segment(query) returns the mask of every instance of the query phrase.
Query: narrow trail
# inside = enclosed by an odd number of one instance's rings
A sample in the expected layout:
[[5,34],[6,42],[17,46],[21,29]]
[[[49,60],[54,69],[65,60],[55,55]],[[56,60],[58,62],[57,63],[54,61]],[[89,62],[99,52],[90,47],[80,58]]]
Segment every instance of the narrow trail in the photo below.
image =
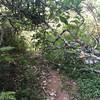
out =
[[55,71],[51,70],[50,71],[50,75],[48,79],[47,90],[47,91],[49,95],[48,100],[71,100],[70,97],[66,91],[61,89],[61,84],[62,84],[59,73]]
[[[44,91],[47,96],[47,99],[45,100],[75,100],[74,97],[69,94],[66,90],[62,89],[62,83],[63,85],[59,72],[57,70],[53,70],[51,66],[53,65],[48,64],[46,60],[44,60],[40,57],[36,59],[38,59],[38,65],[40,66],[41,65],[42,66],[41,79],[41,87],[42,87]],[[70,82],[69,81],[67,82],[66,83],[66,84]],[[73,89],[73,86],[72,87]]]

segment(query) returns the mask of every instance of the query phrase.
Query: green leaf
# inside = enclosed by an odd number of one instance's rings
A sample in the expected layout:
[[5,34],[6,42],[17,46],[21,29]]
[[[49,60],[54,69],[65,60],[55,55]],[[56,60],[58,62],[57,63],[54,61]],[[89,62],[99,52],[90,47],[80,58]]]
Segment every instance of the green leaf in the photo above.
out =
[[16,100],[15,96],[15,92],[10,91],[12,92],[9,91],[7,92],[1,92],[0,95],[0,100]]
[[68,22],[66,18],[62,16],[60,16],[61,23],[62,21],[63,23],[68,24]]
[[12,47],[8,46],[6,47],[1,47],[0,50],[2,52],[13,50],[15,47]]
[[70,0],[64,0],[63,3],[67,6],[69,6],[72,1]]

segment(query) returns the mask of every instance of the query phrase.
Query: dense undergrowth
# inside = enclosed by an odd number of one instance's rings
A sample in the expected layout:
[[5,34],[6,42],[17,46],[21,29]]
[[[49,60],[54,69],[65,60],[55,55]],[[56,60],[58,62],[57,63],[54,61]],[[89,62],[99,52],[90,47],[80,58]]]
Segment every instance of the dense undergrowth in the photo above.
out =
[[99,70],[100,68],[100,63],[95,64],[93,65],[87,64],[86,65],[82,59],[78,59],[76,53],[72,51],[68,52],[67,50],[66,54],[63,50],[55,50],[54,52],[50,52],[45,55],[45,57],[56,66],[55,69],[59,69],[62,77],[62,81],[66,81],[67,78],[72,79],[77,85],[77,89],[75,90],[71,90],[72,86],[70,88],[68,84],[63,84],[63,88],[67,90],[68,92],[69,90],[69,94],[74,95],[74,97],[78,100],[99,100],[100,98],[100,74],[98,73],[96,73],[91,70],[80,70],[84,68],[95,69]]
[[93,73],[84,72],[82,73],[81,74],[76,80],[76,82],[79,88],[79,92],[78,90],[79,94],[80,95],[77,95],[78,100],[88,100],[86,99],[91,100],[99,100],[100,98],[100,75]]
[[41,89],[38,78],[39,78],[40,74],[39,70],[38,73],[34,67],[36,63],[35,64],[35,59],[30,59],[30,58],[27,54],[26,52],[26,54],[12,53],[11,55],[11,52],[8,59],[6,55],[5,58],[6,56],[6,61],[5,59],[1,61],[0,62],[0,89],[1,93],[0,98],[1,98],[0,100],[34,100],[32,99],[37,100],[42,100],[42,99],[44,100],[42,94],[43,96],[43,91],[42,93]]
[[[5,35],[2,45],[0,49],[0,100],[44,100],[44,94],[41,88],[39,79],[40,75],[40,73],[42,72],[38,71],[38,66],[36,69],[37,64],[35,60],[32,55],[34,54],[30,51],[30,52],[27,51],[28,47],[27,43],[25,41],[24,37],[21,37],[21,36],[14,33],[8,27],[5,32],[6,33],[6,37]],[[7,31],[7,29],[9,29],[9,31]],[[13,35],[8,35],[11,34]]]
[[[34,31],[34,33],[30,40],[32,39],[31,44],[34,46],[30,48],[37,51],[39,50],[44,57],[51,63],[55,65],[54,69],[59,69],[60,73],[64,73],[64,77],[68,76],[70,78],[74,80],[77,84],[78,89],[75,94],[75,97],[79,100],[100,100],[100,75],[91,70],[92,71],[86,71],[82,70],[83,68],[90,69],[100,69],[100,64],[92,64],[94,65],[84,63],[85,61],[84,57],[88,54],[90,55],[94,54],[95,45],[97,44],[97,51],[99,51],[99,57],[100,55],[100,39],[98,27],[99,27],[99,19],[100,15],[99,10],[94,7],[92,3],[82,2],[85,0],[16,0],[0,0],[0,27],[0,100],[46,100],[40,86],[39,79],[41,71],[38,69],[37,63],[32,56],[35,52],[29,50],[29,46],[26,41],[27,41],[24,36],[21,36],[21,32],[26,30],[27,32]],[[84,55],[81,60],[80,55],[83,51]],[[29,52],[26,52],[28,48]],[[88,14],[91,16],[87,16],[88,11]],[[94,11],[94,9],[97,10],[98,11]],[[90,19],[84,17],[89,17]]]

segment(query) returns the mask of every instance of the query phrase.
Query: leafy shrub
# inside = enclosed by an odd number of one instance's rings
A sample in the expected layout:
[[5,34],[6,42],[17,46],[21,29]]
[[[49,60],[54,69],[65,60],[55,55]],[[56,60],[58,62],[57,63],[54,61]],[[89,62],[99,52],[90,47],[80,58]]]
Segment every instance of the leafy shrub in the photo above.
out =
[[86,72],[88,73],[85,72],[83,73],[81,73],[80,77],[77,78],[76,81],[78,85],[79,89],[79,95],[77,95],[78,100],[91,100],[89,99],[94,100],[99,100],[100,98],[100,75],[98,75],[94,73],[90,73]]
[[11,51],[16,48],[8,46],[6,47],[1,47],[0,50],[0,62],[5,61],[3,62],[8,61],[9,62],[14,61],[13,57],[9,54],[9,51]]
[[[27,44],[25,42],[25,38],[22,36],[15,35],[11,37],[7,36],[7,38],[5,35],[4,44],[6,46],[10,46],[15,47],[16,52],[17,51],[24,52],[26,50],[27,46]],[[9,37],[9,41],[8,39]]]
[[33,62],[32,64],[28,61],[26,61],[28,60],[22,57],[23,58],[19,60],[19,63],[23,65],[21,71],[22,69],[22,75],[21,79],[20,84],[16,92],[16,97],[18,100],[22,99],[20,100],[44,100],[44,97],[42,93],[43,93],[41,90],[40,84],[38,79],[39,77],[40,72],[37,72],[36,69],[35,70],[33,66],[34,66]]
[[[25,55],[14,55],[11,57],[14,57],[14,60],[8,61],[8,60],[6,61],[4,60],[0,62],[0,91],[15,91],[16,93],[16,99],[19,100],[44,100],[43,92],[42,92],[39,82],[38,77],[39,79],[39,72],[35,71],[37,70],[33,68],[35,67],[33,67],[35,63],[31,63],[30,59]],[[35,62],[33,58],[32,60],[34,62]]]
[[20,72],[19,67],[15,64],[14,63],[16,62],[10,61],[11,62],[7,61],[4,61],[0,62],[0,91],[5,90],[11,91],[15,91],[17,87],[18,83],[16,83],[20,81],[19,78]]
[[0,100],[16,100],[15,96],[15,92],[9,91],[5,92],[1,92],[0,95]]
[[22,52],[21,51],[25,52],[23,51],[25,51],[27,47],[27,42],[26,44],[24,36],[21,36],[21,32],[19,31],[15,31],[10,24],[8,20],[5,19],[4,22],[1,23],[1,29],[0,30],[1,34],[5,34],[2,36],[2,40],[1,47],[14,47],[14,50]]
[[78,77],[79,72],[80,74],[80,69],[84,67],[85,66],[86,66],[84,63],[84,61],[80,59],[77,51],[69,49],[58,49],[54,51],[52,51],[45,53],[45,57],[50,61],[55,63],[57,65],[56,68],[58,68],[62,71],[66,72],[68,74],[72,77]]
[[0,52],[5,52],[10,51],[14,49],[14,47],[6,46],[8,47],[2,47],[0,48]]
[[65,70],[63,71],[67,72],[67,74],[72,75],[70,76],[75,78],[76,76],[77,78],[80,72],[80,69],[84,67],[85,66],[83,61],[79,58],[78,58],[77,54],[73,53],[67,53],[65,56],[65,60],[62,66],[62,69],[60,70]]

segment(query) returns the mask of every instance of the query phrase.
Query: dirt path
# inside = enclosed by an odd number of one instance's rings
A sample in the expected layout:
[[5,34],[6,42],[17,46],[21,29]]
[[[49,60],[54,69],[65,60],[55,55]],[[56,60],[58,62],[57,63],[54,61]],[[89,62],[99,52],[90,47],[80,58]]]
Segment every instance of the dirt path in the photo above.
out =
[[61,84],[62,84],[59,73],[58,73],[55,71],[51,70],[50,73],[50,75],[48,79],[47,90],[47,91],[49,95],[48,100],[71,100],[70,97],[67,92],[61,89]]
[[[49,65],[47,62],[47,61],[44,60],[40,58],[39,57],[38,62],[39,67],[41,65],[43,69],[41,73],[41,85],[44,91],[47,96],[47,100],[76,100],[74,99],[73,98],[71,95],[70,96],[66,90],[62,89],[62,84],[64,83],[62,83],[60,75],[58,71],[56,70],[54,70],[50,67],[53,65]],[[66,84],[70,84],[70,82],[68,81],[66,81]],[[73,83],[71,87],[73,88]]]
[[[69,94],[65,89],[62,89],[63,82],[62,84],[61,78],[59,72],[58,72],[55,70],[49,69],[49,71],[47,72],[43,72],[43,76],[44,78],[42,82],[42,87],[43,87],[45,92],[47,95],[47,100],[74,100],[74,97],[70,95]],[[69,81],[65,81],[64,85],[66,82],[66,86],[68,83],[71,87],[71,91],[75,86],[75,84],[74,83]]]

